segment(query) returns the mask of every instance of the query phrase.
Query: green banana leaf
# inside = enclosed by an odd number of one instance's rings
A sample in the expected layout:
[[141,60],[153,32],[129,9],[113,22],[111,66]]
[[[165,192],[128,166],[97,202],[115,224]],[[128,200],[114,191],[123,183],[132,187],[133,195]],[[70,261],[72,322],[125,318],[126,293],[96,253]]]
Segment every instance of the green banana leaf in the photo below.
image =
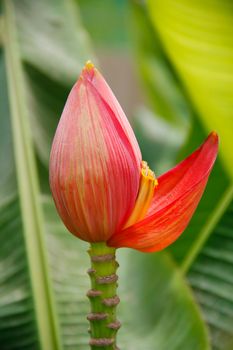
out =
[[[195,149],[203,140],[209,131],[214,129],[220,134],[220,153],[206,190],[198,209],[185,232],[177,242],[167,249],[180,266],[182,273],[187,275],[197,299],[200,303],[204,317],[209,326],[213,349],[231,349],[233,336],[232,321],[232,278],[233,267],[232,260],[228,258],[233,252],[231,241],[232,232],[232,225],[229,220],[233,193],[232,162],[233,116],[233,100],[232,96],[233,86],[233,44],[232,37],[233,9],[231,1],[171,1],[148,1],[147,9],[143,3],[133,2],[131,14],[135,23],[141,23],[137,30],[142,34],[134,37],[136,49],[139,53],[139,65],[143,79],[155,101],[162,98],[160,105],[159,115],[173,124],[169,111],[172,107],[176,94],[171,95],[170,90],[161,85],[160,81],[166,78],[168,69],[178,85],[190,115],[191,128],[187,136],[186,141],[178,160],[182,159]],[[153,68],[162,59],[160,72]],[[151,75],[144,69],[150,60]],[[150,41],[142,40],[150,34]],[[148,76],[154,78],[148,81]],[[157,113],[156,106],[152,105]]]
[[203,310],[205,319],[210,328],[212,336],[213,349],[219,349],[230,350],[232,346],[233,298],[233,280],[232,275],[233,257],[232,253],[233,247],[233,204],[232,202],[225,212],[220,221],[215,227],[213,232],[191,267],[188,275],[189,281]]
[[[46,191],[48,187],[48,157],[53,134],[69,89],[76,78],[85,60],[93,57],[85,40],[77,13],[77,7],[74,2],[62,0],[53,1],[5,0],[2,5],[3,24],[2,29],[3,47],[0,58],[0,68],[2,87],[0,94],[1,107],[0,111],[1,129],[0,147],[1,151],[0,186],[0,337],[1,349],[41,349],[45,350],[66,349],[88,349],[88,339],[86,315],[89,307],[85,293],[90,286],[86,272],[89,265],[86,252],[87,244],[80,241],[67,232],[57,215],[50,194],[42,194],[40,183]],[[119,316],[124,326],[119,335],[119,344],[128,349],[177,349],[196,349],[197,343],[200,350],[209,349],[207,332],[199,310],[185,281],[176,267],[166,255],[146,255],[125,251],[119,256],[122,292],[122,303]]]
[[229,174],[233,176],[233,169],[231,165],[233,162],[233,155],[231,151],[232,145],[233,121],[232,117],[233,85],[233,6],[232,2],[228,0],[220,1],[204,1],[196,0],[191,3],[187,0],[179,0],[175,1],[171,0],[148,1],[151,18],[155,27],[158,32],[164,48],[170,62],[176,71],[184,87],[186,88],[191,101],[194,107],[197,111],[206,130],[217,130],[221,138],[221,142],[220,155]]

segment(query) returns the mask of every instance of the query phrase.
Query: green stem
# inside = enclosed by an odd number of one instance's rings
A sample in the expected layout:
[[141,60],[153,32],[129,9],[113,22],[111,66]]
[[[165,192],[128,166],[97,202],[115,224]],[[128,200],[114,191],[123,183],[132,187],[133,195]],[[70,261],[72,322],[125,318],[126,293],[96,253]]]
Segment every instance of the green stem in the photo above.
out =
[[99,243],[93,243],[88,251],[91,259],[91,267],[88,271],[91,282],[91,288],[86,295],[90,298],[91,310],[87,317],[90,322],[90,333],[91,337],[90,342],[90,348],[94,350],[119,350],[116,345],[116,336],[117,332],[120,327],[120,323],[116,317],[116,307],[119,302],[119,298],[116,293],[117,291],[117,282],[118,276],[116,275],[116,271],[119,266],[115,258],[115,249],[109,247],[103,242]]

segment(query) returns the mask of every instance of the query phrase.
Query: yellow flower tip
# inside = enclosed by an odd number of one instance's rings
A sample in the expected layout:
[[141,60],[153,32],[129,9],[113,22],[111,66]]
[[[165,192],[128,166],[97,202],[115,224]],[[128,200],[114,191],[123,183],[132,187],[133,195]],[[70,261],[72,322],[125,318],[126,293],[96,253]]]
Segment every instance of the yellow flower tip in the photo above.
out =
[[93,63],[89,60],[88,60],[83,68],[82,73],[80,77],[82,79],[86,79],[90,81],[92,81],[93,78],[95,74],[96,69]]
[[88,71],[92,71],[95,67],[93,63],[89,60],[88,60],[85,65],[84,69]]

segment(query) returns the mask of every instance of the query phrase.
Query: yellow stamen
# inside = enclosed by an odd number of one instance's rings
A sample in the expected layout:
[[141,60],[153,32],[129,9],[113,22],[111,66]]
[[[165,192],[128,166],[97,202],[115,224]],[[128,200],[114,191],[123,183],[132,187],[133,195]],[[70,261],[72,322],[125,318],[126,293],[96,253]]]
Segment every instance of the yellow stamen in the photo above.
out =
[[151,201],[153,197],[154,192],[154,188],[158,185],[158,182],[153,171],[151,171],[146,162],[142,160],[142,165],[140,183],[138,195],[135,204],[134,208],[124,227],[125,228],[129,227],[130,226],[143,219],[144,218],[151,203]]

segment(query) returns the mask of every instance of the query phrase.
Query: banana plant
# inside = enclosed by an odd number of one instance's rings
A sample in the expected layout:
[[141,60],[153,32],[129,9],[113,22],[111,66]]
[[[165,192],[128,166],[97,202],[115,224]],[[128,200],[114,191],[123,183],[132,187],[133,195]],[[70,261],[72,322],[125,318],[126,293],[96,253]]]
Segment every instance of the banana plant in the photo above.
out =
[[[0,151],[0,304],[0,343],[2,349],[78,349],[83,350],[88,349],[88,324],[86,317],[88,310],[88,301],[85,294],[89,287],[87,272],[88,262],[86,251],[88,246],[70,235],[61,223],[56,213],[48,187],[48,162],[52,138],[70,88],[76,80],[85,61],[89,59],[95,60],[88,37],[81,24],[77,3],[73,1],[57,0],[48,1],[16,0],[2,0],[1,5],[1,40],[0,63],[1,84],[0,99]],[[122,300],[119,317],[124,326],[119,333],[119,347],[130,349],[209,349],[210,345],[206,324],[203,320],[200,308],[186,282],[184,271],[190,271],[188,275],[192,285],[199,281],[194,272],[199,270],[203,242],[195,252],[190,247],[185,253],[191,252],[190,262],[179,266],[173,261],[187,261],[187,257],[177,259],[176,249],[166,252],[148,255],[137,252],[120,251],[118,258],[121,267],[119,273],[121,281],[120,295]],[[215,223],[221,216],[222,211],[218,209],[218,217],[204,236],[206,240]],[[230,175],[224,171],[228,183],[230,183]],[[214,241],[212,245],[216,247],[219,243]],[[196,284],[197,296],[200,288]],[[178,243],[182,248],[184,243]]]

